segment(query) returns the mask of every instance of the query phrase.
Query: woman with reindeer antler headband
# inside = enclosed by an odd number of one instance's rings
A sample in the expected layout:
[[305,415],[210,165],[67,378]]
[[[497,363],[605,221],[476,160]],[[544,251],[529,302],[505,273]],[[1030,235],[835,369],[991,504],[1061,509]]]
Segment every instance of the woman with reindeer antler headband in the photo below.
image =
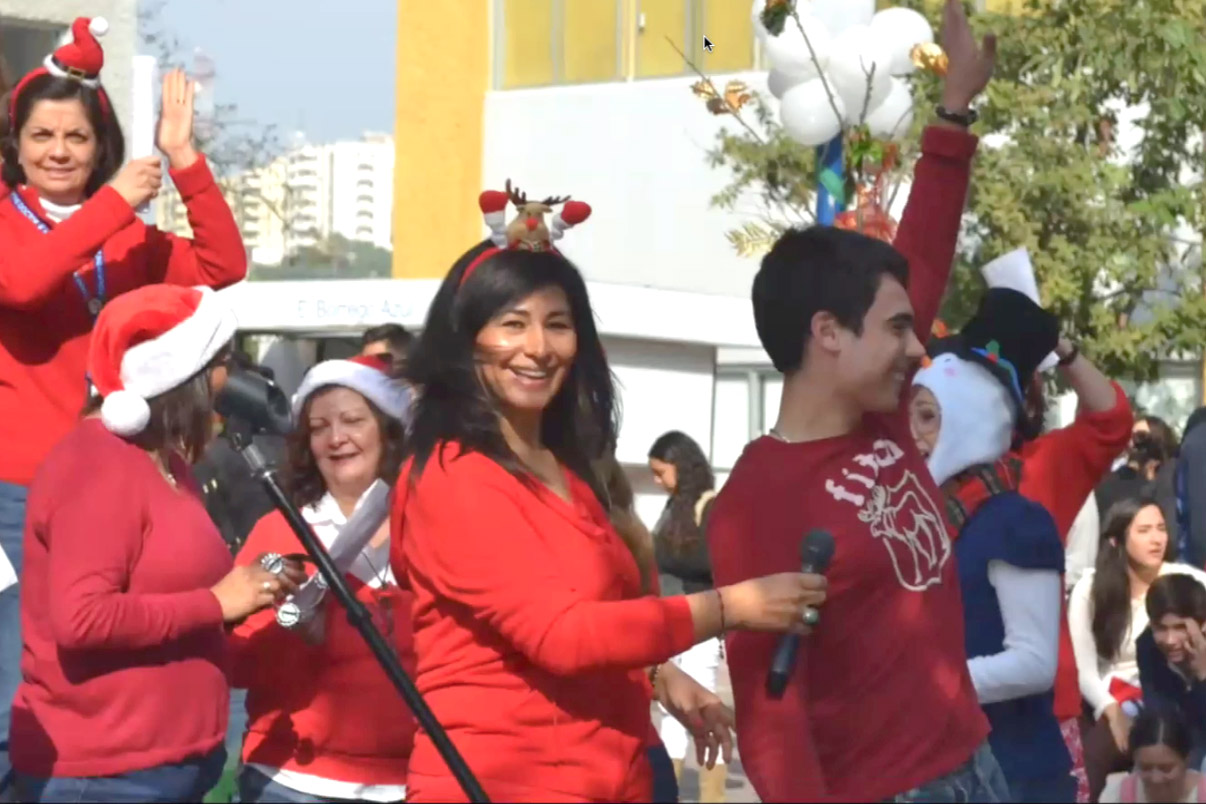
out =
[[[391,522],[392,569],[415,593],[413,624],[419,688],[492,799],[515,801],[650,801],[653,776],[646,752],[651,730],[650,707],[654,694],[674,705],[683,675],[661,668],[671,657],[730,628],[804,632],[806,610],[824,599],[823,579],[787,572],[693,595],[657,598],[642,587],[638,559],[609,523],[606,492],[591,466],[616,444],[615,389],[581,273],[552,246],[553,238],[591,213],[587,204],[556,198],[535,204],[511,191],[482,193],[480,202],[493,236],[460,258],[440,287],[407,367],[408,380],[424,390],[416,404]],[[408,770],[408,801],[465,800],[427,735],[418,734]],[[713,702],[689,709],[703,743],[727,741],[727,729]],[[520,215],[507,225],[506,204],[515,203]]]
[[[1,174],[8,195],[0,197],[0,388],[0,438],[6,446],[0,456],[0,546],[20,574],[27,489],[44,457],[75,425],[87,395],[86,361],[92,329],[101,309],[118,296],[151,283],[219,288],[241,280],[246,274],[246,254],[236,222],[204,159],[193,146],[194,85],[179,70],[165,74],[156,142],[187,209],[195,239],[186,240],[142,224],[134,211],[158,194],[163,180],[160,156],[137,158],[124,165],[125,140],[102,80],[105,55],[100,43],[109,25],[100,17],[76,19],[66,40],[35,69],[23,77],[8,96],[9,129],[0,140]],[[9,708],[20,675],[17,670],[21,649],[17,585],[0,592],[0,781],[6,776]]]

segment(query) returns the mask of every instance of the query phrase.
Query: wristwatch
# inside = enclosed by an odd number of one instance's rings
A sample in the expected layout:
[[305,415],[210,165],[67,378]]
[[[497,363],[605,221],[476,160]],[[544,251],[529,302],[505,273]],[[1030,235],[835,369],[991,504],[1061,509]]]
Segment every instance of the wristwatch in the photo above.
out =
[[938,105],[934,113],[941,119],[967,128],[974,124],[978,120],[979,116],[977,111],[970,108],[963,112],[955,112],[948,110],[943,105]]
[[1063,367],[1067,367],[1077,359],[1080,356],[1079,347],[1073,343],[1068,353],[1058,358],[1058,366]]

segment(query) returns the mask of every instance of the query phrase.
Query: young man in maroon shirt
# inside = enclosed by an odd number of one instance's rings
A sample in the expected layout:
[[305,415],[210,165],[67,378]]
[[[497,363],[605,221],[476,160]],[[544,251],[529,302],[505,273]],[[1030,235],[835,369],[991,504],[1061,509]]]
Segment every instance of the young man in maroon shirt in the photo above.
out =
[[910,435],[905,395],[949,278],[977,139],[968,133],[970,103],[985,88],[994,66],[995,42],[990,38],[978,47],[959,2],[947,0],[943,40],[949,63],[938,123],[926,130],[910,196],[894,247],[856,233],[821,227],[785,233],[765,259],[753,287],[755,320],[763,346],[785,379],[779,419],[770,435],[749,444],[713,507],[708,532],[717,585],[800,567],[800,540],[810,528],[827,528],[837,541],[821,622],[806,639],[785,694],[778,701],[765,693],[765,680],[778,637],[734,632],[727,639],[742,762],[762,801],[875,800],[1007,800],[1009,790],[985,740],[988,729],[968,675],[960,595],[942,500]]

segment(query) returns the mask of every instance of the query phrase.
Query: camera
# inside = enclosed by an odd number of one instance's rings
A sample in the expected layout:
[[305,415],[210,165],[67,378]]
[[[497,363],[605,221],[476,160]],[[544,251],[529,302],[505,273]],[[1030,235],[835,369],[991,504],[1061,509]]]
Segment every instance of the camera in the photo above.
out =
[[215,411],[229,423],[238,426],[250,435],[269,435],[286,436],[292,428],[290,403],[283,391],[262,372],[255,369],[236,368],[230,372],[224,387],[215,400]]

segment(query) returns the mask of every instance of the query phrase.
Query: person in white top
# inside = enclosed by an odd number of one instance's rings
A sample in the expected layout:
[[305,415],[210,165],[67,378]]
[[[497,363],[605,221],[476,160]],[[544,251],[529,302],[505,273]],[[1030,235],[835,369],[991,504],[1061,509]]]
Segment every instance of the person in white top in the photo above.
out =
[[1072,591],[1067,612],[1082,695],[1092,712],[1092,725],[1085,730],[1084,751],[1092,798],[1098,796],[1109,773],[1126,768],[1126,747],[1132,719],[1142,705],[1135,641],[1149,624],[1143,600],[1151,583],[1162,574],[1180,572],[1193,574],[1206,584],[1206,572],[1171,561],[1176,547],[1170,542],[1161,508],[1150,498],[1120,500],[1106,515],[1095,569],[1085,572]]
[[1199,771],[1188,769],[1187,762],[1191,742],[1189,729],[1176,712],[1163,709],[1149,709],[1141,713],[1136,719],[1130,733],[1130,753],[1135,769],[1130,773],[1117,773],[1110,776],[1098,800],[1104,804],[1139,802],[1206,802],[1206,779]]

